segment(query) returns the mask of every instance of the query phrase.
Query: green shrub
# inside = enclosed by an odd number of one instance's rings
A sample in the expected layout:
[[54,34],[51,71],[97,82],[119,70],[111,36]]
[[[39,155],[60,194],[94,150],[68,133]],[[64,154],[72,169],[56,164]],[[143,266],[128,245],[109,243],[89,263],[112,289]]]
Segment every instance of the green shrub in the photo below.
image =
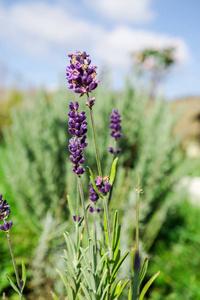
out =
[[[186,299],[190,300],[195,299],[200,299],[200,291],[199,287],[200,277],[199,261],[200,245],[200,234],[199,230],[200,226],[200,211],[199,207],[193,206],[185,200],[181,204],[170,210],[156,241],[156,249],[154,249],[154,254],[153,258],[154,262],[150,268],[150,276],[158,268],[162,270],[162,271],[156,283],[158,288],[149,295],[151,300],[167,299],[172,300]],[[173,228],[169,224],[174,224]]]

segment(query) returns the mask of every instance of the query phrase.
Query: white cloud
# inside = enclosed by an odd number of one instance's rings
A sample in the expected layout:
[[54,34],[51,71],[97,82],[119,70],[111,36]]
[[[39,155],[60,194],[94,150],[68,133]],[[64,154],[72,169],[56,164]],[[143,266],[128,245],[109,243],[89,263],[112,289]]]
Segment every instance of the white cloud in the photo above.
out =
[[[105,62],[113,69],[119,69],[124,72],[128,70],[130,63],[130,54],[134,51],[147,47],[162,47],[170,45],[176,41],[174,37],[143,30],[137,30],[127,25],[121,26],[117,25],[108,30],[108,29],[94,22],[92,18],[88,19],[81,18],[75,14],[74,7],[72,15],[70,8],[66,9],[66,6],[62,6],[60,2],[56,5],[50,4],[46,2],[21,2],[8,7],[0,6],[0,38],[6,43],[7,47],[15,49],[17,45],[18,52],[21,51],[21,56],[26,55],[33,60],[39,57],[44,60],[49,60],[51,64],[58,61],[63,62],[67,57],[67,52],[77,50],[75,49],[86,50],[99,63]],[[176,38],[177,50],[177,55],[182,63],[187,60],[189,56],[186,43],[181,38]],[[133,10],[133,3],[137,7],[133,0],[126,9],[128,19],[130,16],[129,14],[130,6]],[[149,1],[141,1],[143,6],[147,7]],[[143,8],[137,8],[138,12]],[[121,3],[119,0],[114,3]],[[124,1],[127,6],[128,2]],[[124,11],[122,8],[122,16]]]
[[112,21],[114,21],[126,23],[143,23],[154,20],[155,16],[155,12],[150,8],[151,0],[94,0],[84,0],[85,3],[95,11],[99,13],[103,16]]

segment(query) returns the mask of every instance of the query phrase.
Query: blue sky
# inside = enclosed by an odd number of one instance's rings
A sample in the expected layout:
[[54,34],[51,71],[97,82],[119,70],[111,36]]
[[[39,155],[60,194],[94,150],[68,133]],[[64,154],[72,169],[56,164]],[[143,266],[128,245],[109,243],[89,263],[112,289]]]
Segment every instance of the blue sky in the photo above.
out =
[[163,90],[168,98],[175,98],[193,95],[200,95],[200,86],[199,82],[200,74],[200,0],[194,0],[112,0],[14,0],[0,0],[0,84],[8,86],[16,83],[23,87],[38,87],[55,88],[60,81],[64,81],[65,75],[64,71],[69,62],[67,55],[70,51],[75,52],[77,49],[81,51],[86,50],[90,55],[93,63],[99,67],[99,72],[103,72],[105,66],[111,71],[112,87],[121,89],[125,82],[124,77],[131,69],[131,52],[139,50],[149,46],[160,48],[173,44],[177,45],[177,53],[178,63],[163,84]]

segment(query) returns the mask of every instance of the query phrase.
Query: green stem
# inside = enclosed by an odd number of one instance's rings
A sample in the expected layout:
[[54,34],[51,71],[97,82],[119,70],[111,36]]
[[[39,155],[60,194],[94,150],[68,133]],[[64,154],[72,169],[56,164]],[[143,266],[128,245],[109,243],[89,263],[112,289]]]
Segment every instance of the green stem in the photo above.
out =
[[87,217],[85,206],[85,204],[83,190],[81,178],[82,177],[78,175],[77,177],[78,177],[79,188],[80,192],[81,200],[83,210],[85,223],[86,227],[86,231],[87,231],[88,238],[90,237],[89,232],[88,222]]
[[139,251],[139,211],[140,195],[140,174],[139,172],[138,179],[137,194],[136,210],[136,251],[140,252]]
[[97,215],[96,210],[96,203],[94,203],[94,230],[95,244],[95,252],[97,252],[97,233],[96,218],[96,213]]
[[[109,222],[109,218],[108,207],[106,202],[106,198],[104,196],[103,200],[104,210],[106,222],[107,229],[108,239],[110,254],[112,257],[111,249],[112,249],[111,234]],[[110,257],[111,259],[113,258],[111,257]]]
[[[90,116],[92,129],[94,144],[96,156],[97,166],[98,172],[100,177],[103,178],[102,175],[101,166],[98,150],[97,141],[95,131],[94,121],[92,107],[89,107]],[[88,99],[89,101],[89,98],[87,95]]]
[[79,216],[79,202],[80,204],[79,199],[80,199],[79,196],[80,198],[79,188],[78,175],[77,177],[77,195],[76,210],[76,214],[78,218]]
[[[19,275],[15,259],[12,245],[9,232],[6,232],[9,246],[12,259],[15,273],[16,277],[17,284],[19,289],[21,290],[20,279],[19,280]],[[23,299],[23,296],[21,292],[20,293],[20,300]]]

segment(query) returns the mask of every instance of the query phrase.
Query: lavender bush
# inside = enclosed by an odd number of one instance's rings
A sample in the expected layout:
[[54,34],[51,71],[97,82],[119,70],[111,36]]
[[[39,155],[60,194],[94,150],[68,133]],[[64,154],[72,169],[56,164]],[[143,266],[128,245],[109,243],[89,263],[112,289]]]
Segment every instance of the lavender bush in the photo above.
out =
[[[121,257],[120,243],[121,227],[119,224],[118,211],[115,211],[113,218],[113,225],[111,230],[110,213],[108,207],[111,196],[111,191],[114,183],[118,158],[115,158],[112,164],[110,175],[103,176],[98,149],[92,108],[95,103],[95,97],[90,98],[89,95],[98,85],[99,81],[96,77],[96,66],[90,66],[91,61],[86,53],[77,51],[75,55],[70,53],[70,65],[66,70],[70,89],[72,89],[81,96],[86,95],[87,99],[86,105],[88,106],[89,111],[96,156],[98,175],[95,181],[92,170],[88,167],[90,180],[89,189],[90,200],[94,203],[94,207],[89,204],[86,207],[84,192],[82,182],[82,177],[85,172],[83,165],[85,158],[83,150],[87,145],[86,141],[87,135],[87,124],[85,111],[79,112],[79,102],[70,102],[68,117],[69,133],[73,136],[69,141],[70,160],[73,166],[73,171],[77,177],[77,184],[78,188],[76,208],[75,214],[69,195],[68,198],[68,203],[71,215],[75,225],[75,234],[74,239],[68,232],[64,235],[66,240],[67,248],[64,252],[67,268],[65,276],[58,270],[67,292],[67,299],[71,300],[76,299],[118,299],[127,285],[129,286],[128,299],[133,300],[142,300],[153,281],[158,276],[159,272],[155,274],[143,288],[140,293],[140,286],[144,278],[147,268],[148,259],[146,258],[141,266],[141,254],[139,248],[139,209],[140,195],[143,191],[140,187],[140,175],[138,178],[138,184],[136,188],[137,197],[136,214],[136,246],[132,248],[132,261],[131,265],[132,271],[132,279],[128,279],[123,283],[118,277],[119,270],[129,253],[127,250]],[[7,274],[7,277],[12,287],[19,295],[19,300],[23,299],[23,289],[25,285],[26,277],[24,264],[22,264],[22,280],[20,281],[11,243],[9,233],[12,222],[7,223],[5,219],[9,216],[10,212],[9,206],[6,200],[3,200],[1,194],[0,201],[0,216],[4,223],[0,227],[7,235],[16,276],[16,285]],[[121,128],[121,119],[117,109],[113,109],[113,112],[110,117],[111,121],[111,135],[115,140],[115,147],[108,150],[116,156],[121,150],[116,148],[116,141],[122,137]],[[88,211],[93,213],[93,229],[90,228],[88,218]],[[96,201],[102,198],[103,206],[102,214],[100,208],[96,208]],[[97,233],[97,223],[96,214],[98,213],[103,215],[99,218],[98,227],[104,229]],[[55,293],[52,292],[52,298],[58,299]],[[79,192],[81,201],[81,209],[79,206]]]
[[[121,226],[118,223],[118,211],[115,211],[113,222],[113,230],[111,231],[110,217],[108,208],[109,200],[109,193],[114,183],[117,162],[118,158],[113,161],[110,176],[102,176],[102,172],[97,145],[92,108],[94,104],[94,98],[90,99],[88,93],[97,87],[98,81],[96,78],[96,66],[90,67],[91,59],[85,59],[89,56],[86,52],[80,53],[78,50],[75,55],[70,52],[69,57],[71,58],[70,65],[67,69],[67,77],[70,89],[74,88],[75,93],[86,94],[87,98],[87,105],[90,111],[90,116],[97,163],[98,174],[96,182],[90,168],[88,166],[90,181],[90,200],[95,204],[95,208],[89,205],[89,211],[95,214],[102,211],[96,208],[96,202],[100,197],[103,201],[103,219],[104,225],[102,225],[103,230],[97,238],[96,217],[93,218],[94,229],[90,230],[88,224],[87,208],[85,208],[84,194],[81,182],[81,177],[85,171],[80,165],[84,162],[81,143],[85,144],[86,134],[86,123],[82,126],[78,111],[79,104],[70,102],[69,125],[70,127],[69,132],[77,137],[70,140],[69,149],[73,155],[69,157],[74,167],[73,171],[77,174],[80,195],[84,217],[77,220],[77,216],[73,212],[70,198],[68,196],[69,207],[76,226],[76,235],[73,242],[68,232],[65,236],[67,247],[67,251],[65,251],[65,259],[67,264],[66,277],[59,271],[58,271],[66,288],[68,299],[118,299],[127,285],[129,285],[128,299],[135,300],[142,300],[151,284],[159,274],[159,272],[155,274],[140,292],[140,286],[147,270],[147,265],[148,259],[146,258],[141,267],[141,255],[139,251],[139,202],[142,189],[140,189],[140,175],[138,179],[138,185],[136,189],[137,194],[136,221],[136,246],[132,250],[132,280],[127,280],[123,283],[117,276],[121,266],[130,252],[124,253],[121,258],[120,241]],[[121,128],[121,119],[117,109],[113,109],[113,112],[110,117],[111,121],[110,129],[112,130],[110,135],[115,139],[115,142],[122,137]],[[115,148],[109,148],[109,152],[117,154],[121,151]],[[84,229],[86,229],[87,238],[84,244]],[[53,293],[52,293],[54,300],[59,298]],[[81,112],[81,116],[85,116],[85,112]],[[81,117],[81,122],[86,119]],[[71,110],[73,110],[73,114],[71,116]],[[91,72],[93,76],[90,76]]]
[[[141,215],[143,226],[141,232],[145,242],[148,242],[147,249],[151,246],[166,216],[167,211],[173,199],[169,199],[173,185],[178,177],[177,167],[180,161],[180,156],[177,150],[177,144],[170,137],[175,121],[171,114],[169,119],[169,109],[158,101],[152,109],[152,113],[147,116],[146,108],[149,96],[137,91],[133,94],[133,90],[128,87],[123,95],[116,95],[114,99],[109,93],[104,93],[99,86],[96,90],[98,83],[95,66],[89,75],[85,68],[92,62],[86,61],[82,70],[71,66],[73,70],[77,69],[75,80],[73,89],[81,87],[82,93],[78,93],[87,98],[86,104],[91,121],[87,126],[88,131],[77,136],[74,133],[80,130],[81,125],[79,122],[78,128],[72,128],[73,132],[67,132],[66,112],[62,109],[66,106],[65,94],[61,93],[53,95],[51,99],[46,95],[38,96],[37,103],[37,109],[29,109],[30,105],[36,105],[36,103],[27,103],[24,116],[13,112],[14,124],[11,137],[6,132],[6,138],[8,145],[10,144],[9,156],[11,164],[6,174],[12,174],[11,184],[16,192],[17,202],[23,211],[25,210],[27,217],[25,221],[38,235],[39,242],[34,256],[34,276],[38,281],[34,289],[42,294],[47,276],[48,282],[56,282],[56,276],[52,270],[52,265],[61,268],[58,264],[59,249],[63,247],[59,237],[60,233],[73,222],[80,236],[82,236],[82,227],[85,222],[84,214],[79,208],[79,195],[76,202],[76,181],[80,177],[83,190],[85,206],[90,232],[92,222],[94,237],[96,226],[97,239],[104,235],[101,230],[104,226],[102,219],[104,199],[99,195],[111,197],[110,210],[116,207],[120,208],[120,218],[124,215],[123,224],[128,223],[128,231],[122,234],[122,246],[125,253],[133,242],[126,234],[135,231],[135,214],[133,190],[133,182],[137,181],[138,172],[141,171],[141,180],[145,188],[145,198],[142,204]],[[89,147],[84,147],[80,153],[71,154],[76,163],[73,167],[67,161],[66,155],[67,143],[73,137],[80,139],[86,133]],[[121,139],[109,138],[110,115],[112,109],[117,107],[123,119],[123,135]],[[111,142],[117,142],[116,152],[119,146],[122,149],[115,179],[115,187],[111,196],[112,185],[110,191],[106,187],[112,184],[109,177],[113,156],[107,153],[109,146],[115,148]],[[98,132],[98,138],[99,150],[95,156],[92,145],[93,131],[91,126],[94,122],[93,109],[95,116],[95,122]],[[67,96],[70,100],[74,99],[73,104],[74,108],[70,107],[70,111],[80,114],[85,102],[81,96],[78,109],[76,102],[78,94],[73,94]],[[71,217],[66,209],[65,194],[72,194]],[[86,165],[90,166],[95,175],[88,186]],[[158,139],[159,134],[152,135],[151,131],[162,130],[162,139]],[[96,156],[101,158],[101,163],[98,162],[98,173],[96,172],[95,161]],[[83,249],[87,243],[87,234],[83,234]],[[76,174],[72,169],[77,171],[80,166],[84,174]],[[96,98],[105,101],[95,101],[95,97],[88,96],[95,91]],[[157,214],[152,213],[158,202],[159,204]],[[150,224],[145,238],[145,225]],[[53,258],[54,248],[58,255]],[[93,73],[94,81],[88,76]],[[80,241],[72,235],[72,240]],[[100,176],[101,168],[105,171]],[[80,52],[78,58],[83,59]],[[85,131],[85,123],[81,129]],[[69,121],[74,126],[73,119]],[[103,123],[101,117],[105,116]],[[169,190],[167,182],[171,185]],[[61,290],[60,285],[56,290]],[[171,177],[175,169],[176,173]],[[88,201],[88,195],[92,198]],[[93,81],[94,85],[89,87]],[[122,123],[118,120],[118,125]],[[20,154],[16,157],[15,153]],[[15,151],[12,151],[14,145]]]

